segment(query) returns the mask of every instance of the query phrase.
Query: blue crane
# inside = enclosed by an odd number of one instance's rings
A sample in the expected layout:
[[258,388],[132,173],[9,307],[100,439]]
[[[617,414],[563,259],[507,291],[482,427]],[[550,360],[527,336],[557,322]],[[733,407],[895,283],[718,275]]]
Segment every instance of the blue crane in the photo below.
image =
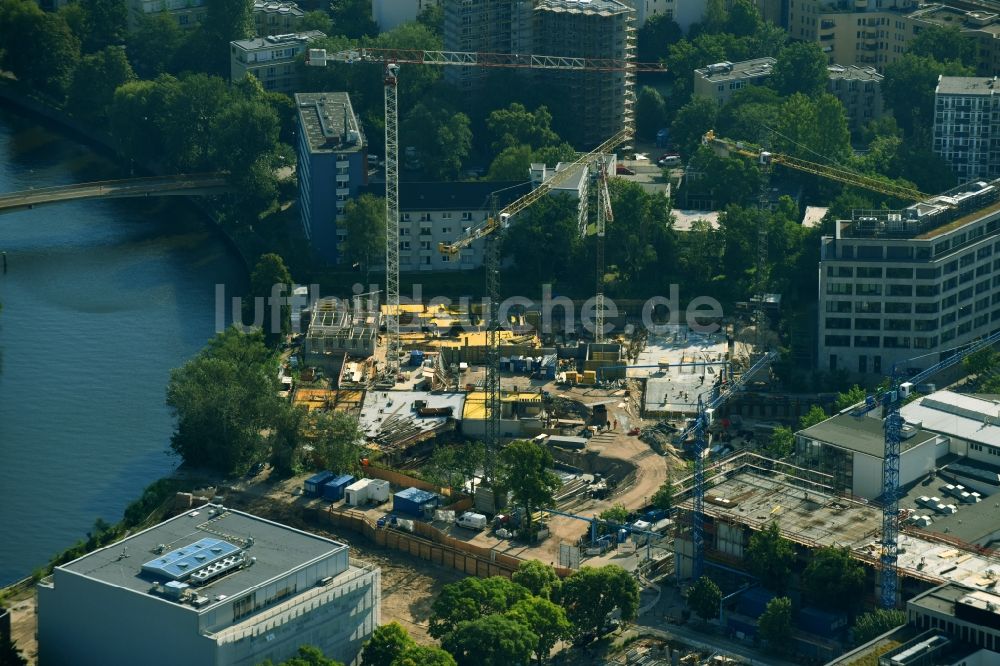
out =
[[[769,351],[761,356],[755,363],[734,382],[720,386],[715,386],[708,392],[704,392],[698,396],[697,415],[692,425],[679,435],[678,441],[683,442],[693,433],[695,437],[694,463],[694,488],[692,522],[692,542],[693,546],[692,579],[696,580],[701,577],[704,567],[704,456],[706,449],[706,433],[714,418],[715,411],[723,405],[749,381],[761,371],[769,367],[778,356],[777,352]],[[706,393],[710,396],[707,400],[703,397]]]
[[882,529],[882,547],[880,559],[881,605],[887,609],[895,608],[898,588],[898,549],[901,434],[903,422],[899,409],[916,386],[937,373],[958,364],[968,356],[1000,342],[1000,331],[972,343],[966,349],[915,374],[902,381],[899,365],[921,358],[925,355],[894,363],[887,388],[880,396],[869,395],[861,406],[850,413],[857,416],[863,416],[879,407],[883,408],[885,436],[882,497],[883,508]]

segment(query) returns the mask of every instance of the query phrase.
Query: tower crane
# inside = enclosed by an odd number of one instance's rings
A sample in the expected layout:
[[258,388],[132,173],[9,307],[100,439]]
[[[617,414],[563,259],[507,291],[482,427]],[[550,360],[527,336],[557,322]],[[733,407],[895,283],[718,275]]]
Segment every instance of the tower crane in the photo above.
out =
[[603,154],[597,158],[598,178],[597,205],[596,258],[597,266],[595,300],[595,342],[600,343],[604,341],[604,319],[605,313],[604,294],[605,250],[605,239],[606,225],[613,222],[613,211],[607,183],[607,161]]
[[879,395],[870,395],[860,407],[852,412],[855,416],[863,416],[877,408],[882,408],[884,415],[885,445],[883,467],[882,503],[883,507],[882,532],[882,547],[879,561],[880,569],[881,595],[880,600],[883,608],[891,609],[896,607],[898,586],[898,550],[901,435],[903,424],[899,409],[917,386],[937,373],[956,365],[972,354],[992,346],[1000,341],[1000,331],[989,336],[973,342],[963,351],[935,364],[903,381],[899,366],[922,357],[917,357],[894,363],[889,378],[888,388]]
[[[624,71],[628,77],[639,72],[666,72],[665,68],[657,63],[639,63],[629,59],[573,57],[526,54],[507,54],[411,49],[391,49],[362,48],[329,53],[324,49],[311,49],[307,51],[306,66],[325,66],[329,63],[371,63],[384,65],[386,196],[386,323],[387,343],[386,376],[394,381],[399,369],[399,355],[402,350],[399,334],[399,234],[398,169],[398,88],[399,68],[400,64],[414,64],[444,66],[601,71]],[[632,127],[629,107],[627,107],[626,127]],[[496,360],[498,373],[499,359],[498,355]]]
[[717,409],[727,403],[732,396],[743,389],[746,384],[761,371],[768,369],[778,356],[777,352],[769,351],[764,354],[736,380],[725,385],[712,388],[707,399],[704,398],[705,392],[699,394],[697,404],[697,414],[693,424],[678,436],[678,441],[684,442],[692,433],[695,438],[694,461],[694,485],[692,523],[692,579],[696,580],[701,577],[704,567],[704,496],[705,492],[704,465],[704,457],[707,446],[706,436]]
[[857,173],[844,168],[821,164],[788,155],[766,151],[747,142],[730,140],[716,136],[714,131],[710,130],[702,137],[702,143],[724,156],[735,154],[757,160],[763,167],[776,164],[822,177],[845,184],[906,200],[917,201],[926,199],[931,196],[917,190],[888,181]]

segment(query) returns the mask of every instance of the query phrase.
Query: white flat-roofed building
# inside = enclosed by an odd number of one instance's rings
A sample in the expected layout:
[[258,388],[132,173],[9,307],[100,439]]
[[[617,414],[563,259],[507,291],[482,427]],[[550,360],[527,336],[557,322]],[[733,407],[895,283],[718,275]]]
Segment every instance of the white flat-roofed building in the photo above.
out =
[[295,64],[296,57],[307,50],[309,42],[326,36],[323,32],[315,30],[305,32],[264,36],[245,40],[238,40],[230,42],[231,54],[231,81],[235,83],[252,74],[258,78],[265,90],[275,92],[294,93],[299,83],[298,73]]
[[301,644],[314,644],[332,659],[355,665],[361,646],[380,622],[380,570],[350,559],[347,545],[218,505],[207,504],[58,567],[38,585],[38,624],[39,664],[174,666],[180,664],[253,666],[267,659],[277,663],[292,657]]
[[735,63],[727,61],[716,63],[694,70],[694,81],[693,94],[714,100],[720,106],[724,105],[736,92],[750,85],[761,85],[772,73],[776,59],[769,57],[765,57]]
[[899,211],[854,211],[851,219],[836,221],[834,234],[820,239],[818,366],[822,371],[845,371],[853,375],[871,378],[888,375],[895,363],[904,374],[922,370],[946,358],[956,347],[1000,330],[1000,181],[968,183]]

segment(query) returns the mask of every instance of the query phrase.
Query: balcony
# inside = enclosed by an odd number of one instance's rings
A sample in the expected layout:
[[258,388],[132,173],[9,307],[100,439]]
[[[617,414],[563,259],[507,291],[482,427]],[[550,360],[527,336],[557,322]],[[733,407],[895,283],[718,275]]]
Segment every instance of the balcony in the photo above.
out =
[[350,189],[346,187],[342,187],[344,188],[337,188],[335,192],[337,196],[348,196],[350,193]]
[[348,160],[339,160],[334,164],[338,168],[349,168],[350,164]]

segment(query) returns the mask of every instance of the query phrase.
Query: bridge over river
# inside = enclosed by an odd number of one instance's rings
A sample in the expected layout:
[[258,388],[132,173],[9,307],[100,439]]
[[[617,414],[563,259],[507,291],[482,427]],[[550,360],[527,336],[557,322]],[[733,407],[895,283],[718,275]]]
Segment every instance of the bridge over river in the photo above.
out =
[[122,198],[181,195],[187,196],[217,194],[233,190],[225,173],[186,174],[102,181],[72,185],[38,188],[16,192],[0,194],[0,214],[33,208],[42,205],[78,200],[105,198]]

